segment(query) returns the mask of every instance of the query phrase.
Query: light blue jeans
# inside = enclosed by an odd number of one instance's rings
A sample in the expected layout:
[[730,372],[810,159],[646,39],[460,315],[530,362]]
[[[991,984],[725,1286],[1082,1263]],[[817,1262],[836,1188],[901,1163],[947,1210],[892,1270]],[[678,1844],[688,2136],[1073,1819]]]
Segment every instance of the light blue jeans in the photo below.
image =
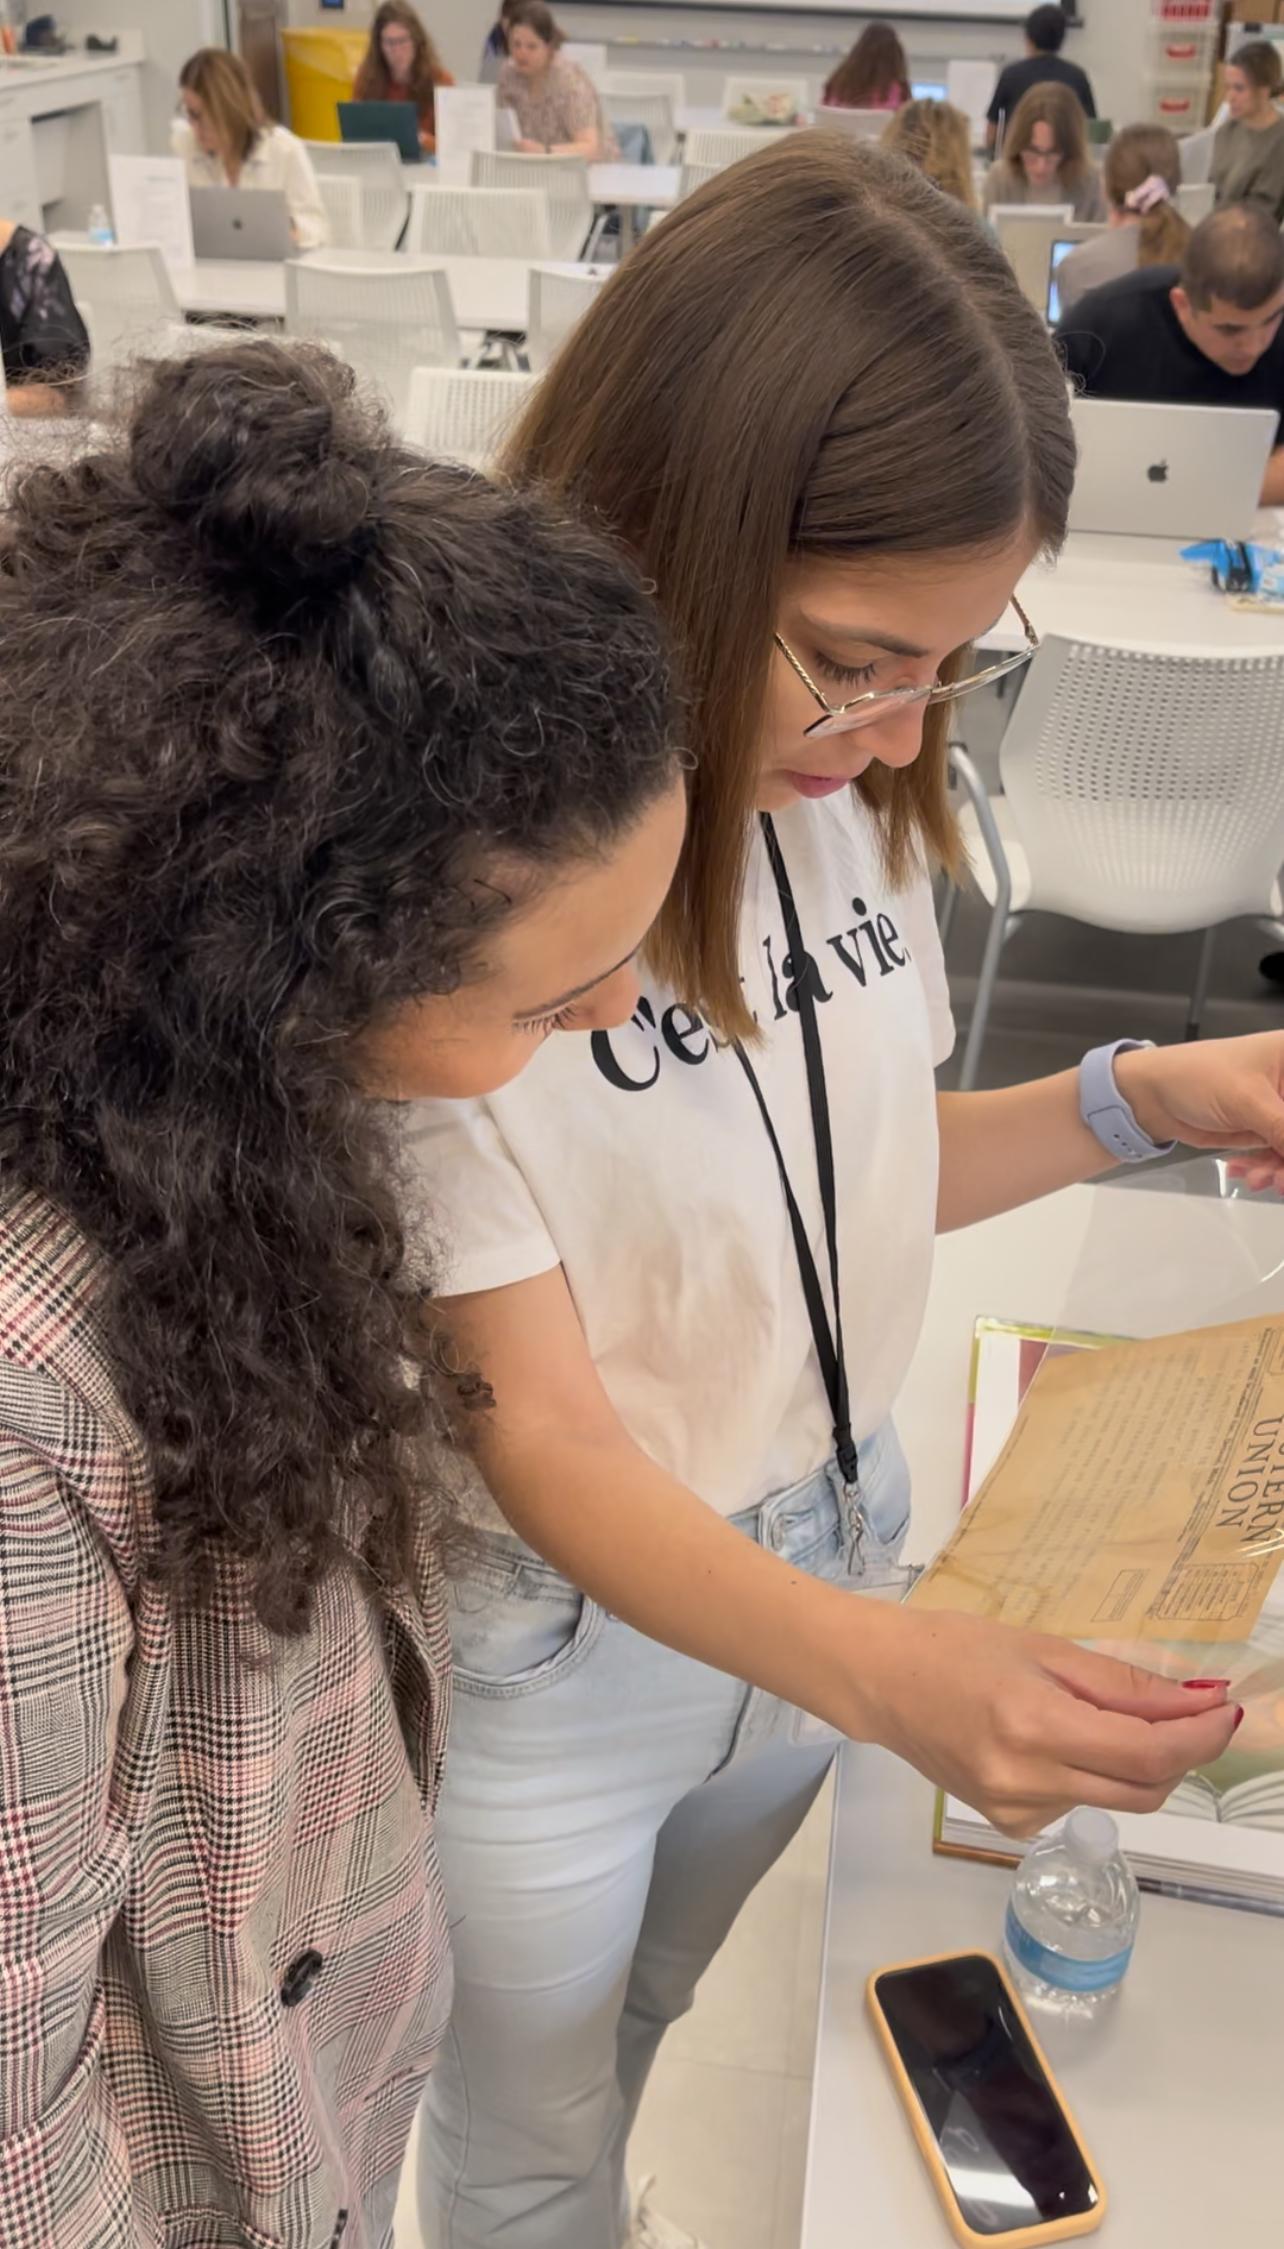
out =
[[[427,2249],[617,2249],[627,2233],[626,2146],[652,2061],[667,2026],[689,2010],[697,1983],[749,1894],[794,1835],[823,1782],[837,1736],[791,1706],[649,1640],[599,1609],[513,1536],[493,1536],[453,1586],[454,1720],[436,1832],[452,1926],[456,1986],[453,2022],[426,2096],[420,2136],[419,2209]],[[860,1447],[861,1509],[850,1508],[830,1467],[732,1520],[740,1530],[807,1573],[855,1590],[899,1597],[908,1577],[896,1560],[909,1516],[909,1474],[890,1422]]]

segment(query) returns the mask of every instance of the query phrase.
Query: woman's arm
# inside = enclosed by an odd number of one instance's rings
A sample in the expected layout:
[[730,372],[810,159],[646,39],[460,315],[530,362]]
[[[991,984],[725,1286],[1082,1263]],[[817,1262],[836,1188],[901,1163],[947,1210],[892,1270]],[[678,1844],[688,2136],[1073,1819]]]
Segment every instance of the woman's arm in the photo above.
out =
[[[1080,1118],[1078,1071],[1068,1071],[1043,1080],[986,1093],[944,1093],[938,1096],[940,1143],[937,1231],[951,1231],[1114,1168],[1112,1159]],[[1143,1131],[1159,1143],[1174,1139],[1194,1148],[1267,1151],[1248,1171],[1254,1186],[1270,1185],[1284,1170],[1284,1032],[1137,1050],[1116,1057],[1114,1078]]]
[[809,1577],[750,1541],[646,1457],[624,1429],[599,1380],[560,1268],[527,1281],[453,1300],[443,1308],[469,1364],[480,1366],[496,1393],[494,1410],[479,1420],[475,1455],[507,1520],[519,1535],[606,1609],[644,1634],[805,1708],[854,1739],[883,1743],[1011,1832],[1029,1832],[1077,1801],[1131,1809],[1155,1809],[1184,1771],[1221,1753],[1230,1737],[1234,1714],[1216,1702],[1052,1638],[857,1597]]
[[329,224],[314,169],[308,151],[292,135],[286,161],[284,186],[294,245],[301,250],[325,247],[329,241]]

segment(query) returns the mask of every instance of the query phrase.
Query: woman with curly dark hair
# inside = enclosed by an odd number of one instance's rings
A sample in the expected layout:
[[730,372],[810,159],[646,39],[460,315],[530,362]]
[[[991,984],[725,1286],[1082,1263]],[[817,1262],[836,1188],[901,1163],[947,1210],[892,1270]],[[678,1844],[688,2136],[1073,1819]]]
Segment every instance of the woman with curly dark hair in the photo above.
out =
[[356,402],[350,373],[321,350],[249,342],[157,370],[119,445],[18,478],[0,532],[5,694],[0,710],[0,1837],[0,2205],[12,2249],[130,2249],[138,2242],[382,2249],[412,2116],[448,2010],[446,1935],[432,1825],[448,1716],[448,1651],[439,1562],[446,1399],[476,1402],[478,1385],[446,1380],[420,1306],[435,1276],[405,1249],[394,1102],[429,1091],[472,1095],[514,1076],[552,1028],[626,1020],[637,994],[630,964],[664,896],[684,825],[662,641],[637,578],[602,542],[545,503],[411,454]]

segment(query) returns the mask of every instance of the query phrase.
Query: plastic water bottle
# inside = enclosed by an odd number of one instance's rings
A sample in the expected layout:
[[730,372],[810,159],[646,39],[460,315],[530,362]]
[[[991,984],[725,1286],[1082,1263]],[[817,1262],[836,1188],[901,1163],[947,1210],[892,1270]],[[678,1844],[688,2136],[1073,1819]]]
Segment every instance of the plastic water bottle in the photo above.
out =
[[1037,1842],[1028,1852],[1015,1877],[1006,1912],[1003,1950],[1014,1981],[1026,2005],[1047,2015],[1086,2020],[1099,2016],[1114,2002],[1131,1959],[1139,1915],[1139,1894],[1132,1871],[1119,1847],[1117,1823],[1104,1811],[1080,1808],[1072,1812],[1059,1830]]
[[107,210],[102,204],[96,203],[90,210],[88,217],[88,231],[91,244],[95,246],[113,246],[114,236],[111,219]]

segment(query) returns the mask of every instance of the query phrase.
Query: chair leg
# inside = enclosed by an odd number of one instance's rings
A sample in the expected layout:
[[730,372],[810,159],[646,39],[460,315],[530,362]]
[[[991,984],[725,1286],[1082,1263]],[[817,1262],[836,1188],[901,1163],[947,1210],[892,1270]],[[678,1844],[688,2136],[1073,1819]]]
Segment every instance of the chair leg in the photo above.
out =
[[972,803],[995,883],[995,894],[959,1080],[959,1090],[974,1090],[1002,952],[1012,922],[1011,909],[1012,886],[1011,872],[986,790],[975,767],[961,744],[950,744],[951,766]]
[[1206,1001],[1218,928],[1214,926],[1204,930],[1195,981],[1188,1008],[1188,1017],[1184,1039],[1188,1042],[1199,1039],[1202,1016]]
[[938,933],[943,953],[947,947],[959,896],[959,886],[946,875],[945,880],[946,886],[938,917]]

